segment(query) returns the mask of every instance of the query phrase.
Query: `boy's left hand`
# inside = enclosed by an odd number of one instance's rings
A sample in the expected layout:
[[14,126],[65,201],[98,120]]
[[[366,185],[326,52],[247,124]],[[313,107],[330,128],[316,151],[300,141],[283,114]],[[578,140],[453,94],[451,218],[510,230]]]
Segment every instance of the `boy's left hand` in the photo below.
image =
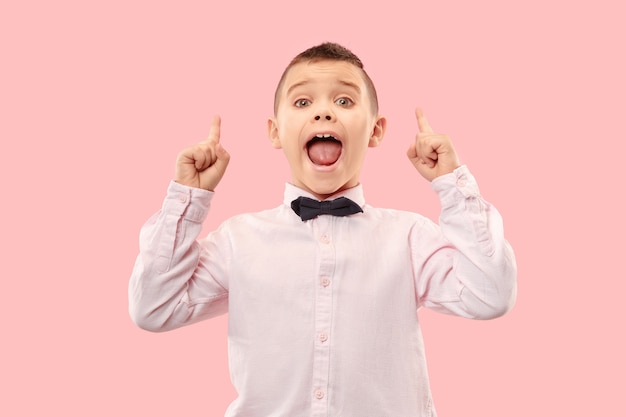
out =
[[460,166],[460,162],[449,137],[443,134],[434,133],[423,113],[421,109],[417,107],[416,114],[418,127],[418,131],[415,142],[408,148],[407,155],[410,160],[421,175],[428,180],[431,181],[435,178],[452,172]]

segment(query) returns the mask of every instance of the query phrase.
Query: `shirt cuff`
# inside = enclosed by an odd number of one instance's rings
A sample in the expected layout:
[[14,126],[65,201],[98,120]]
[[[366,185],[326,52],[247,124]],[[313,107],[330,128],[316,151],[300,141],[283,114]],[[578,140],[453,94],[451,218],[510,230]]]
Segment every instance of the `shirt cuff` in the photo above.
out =
[[446,174],[436,178],[431,182],[431,186],[434,191],[438,193],[441,202],[443,206],[452,204],[456,201],[480,196],[480,192],[476,180],[469,170],[466,165],[462,165],[454,170],[452,173]]
[[194,222],[203,222],[209,212],[211,200],[214,198],[214,192],[201,189],[180,184],[172,180],[168,187],[166,196],[161,210],[166,214],[175,215]]

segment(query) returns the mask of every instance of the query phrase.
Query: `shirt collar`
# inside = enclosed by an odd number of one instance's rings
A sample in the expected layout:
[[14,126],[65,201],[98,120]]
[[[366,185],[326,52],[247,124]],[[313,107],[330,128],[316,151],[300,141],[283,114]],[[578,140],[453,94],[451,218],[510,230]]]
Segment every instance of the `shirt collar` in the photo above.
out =
[[[365,202],[362,185],[358,184],[357,186],[336,193],[324,200],[331,200],[342,196],[350,199],[356,203],[363,209]],[[300,196],[309,197],[307,198],[318,199],[314,195],[290,183],[286,183],[284,195],[284,204],[289,207],[291,206],[291,202]]]

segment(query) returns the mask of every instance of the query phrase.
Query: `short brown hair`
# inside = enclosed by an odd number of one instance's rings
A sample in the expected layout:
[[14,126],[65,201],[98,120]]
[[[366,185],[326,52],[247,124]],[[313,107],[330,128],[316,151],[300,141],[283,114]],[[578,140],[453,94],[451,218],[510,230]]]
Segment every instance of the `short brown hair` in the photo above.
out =
[[280,92],[285,80],[286,75],[291,67],[299,63],[306,62],[316,62],[324,60],[339,61],[347,62],[353,64],[361,70],[367,88],[369,92],[372,103],[372,109],[376,115],[378,112],[378,100],[375,87],[371,79],[364,69],[362,61],[353,53],[348,49],[336,43],[326,42],[310,48],[297,55],[289,64],[284,71],[281,77],[275,92],[274,105],[274,113],[277,113]]

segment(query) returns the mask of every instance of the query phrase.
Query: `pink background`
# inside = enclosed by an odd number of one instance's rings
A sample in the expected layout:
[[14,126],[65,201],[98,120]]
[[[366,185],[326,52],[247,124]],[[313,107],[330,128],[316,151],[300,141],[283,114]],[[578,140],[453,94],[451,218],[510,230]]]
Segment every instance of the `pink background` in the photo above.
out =
[[[272,94],[284,65],[300,50],[329,39],[346,45],[362,58],[379,91],[382,112],[389,117],[389,129],[383,144],[369,153],[362,177],[371,204],[418,211],[436,219],[439,202],[403,154],[416,133],[413,109],[422,105],[434,129],[451,135],[462,159],[478,178],[483,193],[504,214],[507,236],[517,252],[519,271],[519,300],[514,310],[502,319],[481,323],[421,311],[435,402],[441,416],[554,416],[625,415],[624,258],[625,243],[623,162],[625,102],[624,11],[620,1],[406,1],[216,2],[96,1],[5,1],[0,8],[0,153],[2,263],[0,416],[118,416],[221,415],[234,396],[226,366],[226,317],[164,334],[151,334],[135,328],[127,314],[127,283],[137,251],[139,226],[159,207],[179,149],[206,137],[212,114],[222,115],[222,142],[233,157],[205,230],[236,213],[277,206],[289,171],[281,152],[270,148],[264,124],[272,109]],[[411,189],[410,195],[399,194],[399,187]]]

